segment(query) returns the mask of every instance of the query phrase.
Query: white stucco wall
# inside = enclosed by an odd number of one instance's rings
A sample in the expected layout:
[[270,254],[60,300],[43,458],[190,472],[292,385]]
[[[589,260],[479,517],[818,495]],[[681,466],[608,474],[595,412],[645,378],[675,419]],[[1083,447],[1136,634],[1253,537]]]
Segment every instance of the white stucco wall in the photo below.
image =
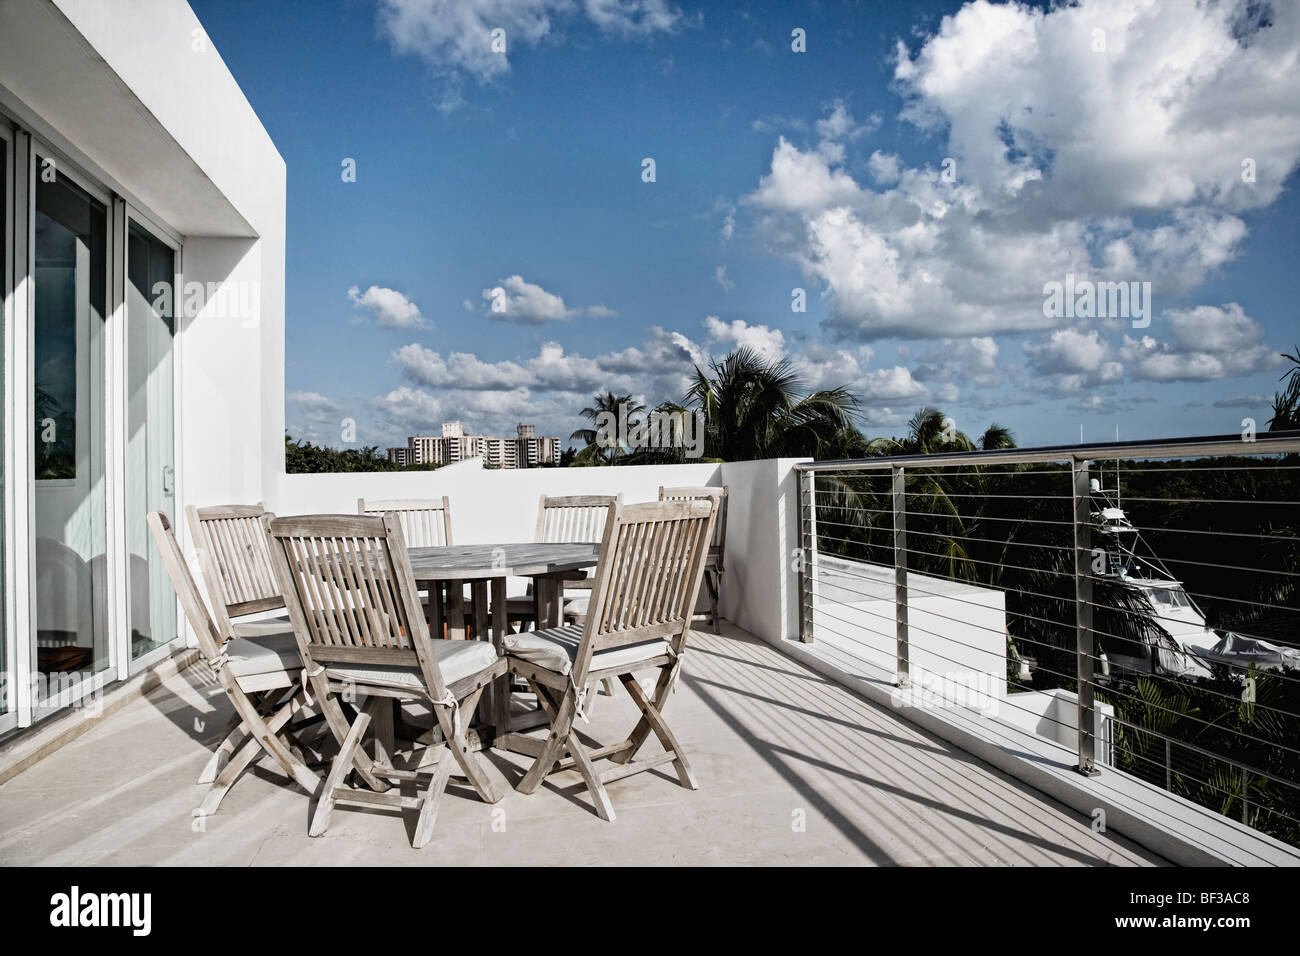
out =
[[177,407],[182,436],[176,465],[183,502],[257,500],[283,472],[285,163],[190,7],[179,0],[9,0],[5,16],[30,37],[40,37],[41,60],[14,70],[15,94],[89,173],[183,237],[183,278],[252,306],[233,315],[205,300],[193,315],[178,315]]
[[309,475],[289,475],[266,498],[268,508],[279,513],[355,513],[357,498],[412,498],[448,496],[451,500],[454,538],[457,543],[491,543],[532,539],[541,494],[623,494],[625,502],[656,500],[659,486],[727,485],[729,497],[726,567],[721,600],[721,615],[766,641],[778,642],[797,635],[797,573],[791,568],[791,552],[797,543],[797,486],[792,459],[729,463],[597,468],[556,468],[489,471],[476,460],[427,472]]

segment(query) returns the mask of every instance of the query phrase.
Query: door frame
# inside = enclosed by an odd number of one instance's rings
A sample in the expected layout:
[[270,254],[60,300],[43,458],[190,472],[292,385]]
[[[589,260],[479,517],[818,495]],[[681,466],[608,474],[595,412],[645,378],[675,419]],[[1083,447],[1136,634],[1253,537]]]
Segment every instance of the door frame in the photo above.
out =
[[3,494],[0,504],[0,523],[3,527],[3,552],[0,558],[3,611],[0,620],[4,667],[0,695],[0,735],[19,726],[19,696],[17,675],[27,673],[25,665],[20,671],[18,659],[17,588],[16,569],[18,564],[16,525],[26,526],[26,522],[16,522],[14,489],[18,467],[9,440],[14,431],[13,404],[10,399],[13,359],[15,355],[13,331],[17,309],[13,286],[18,216],[15,205],[16,152],[17,132],[4,116],[0,115],[0,151],[4,160],[4,175],[0,187],[0,228],[3,232],[3,255],[0,259],[0,315],[3,319],[2,366],[0,373],[4,406],[3,421],[0,425],[0,458],[3,462],[3,476],[0,480]]
[[[179,367],[178,354],[181,326],[179,319],[183,293],[183,241],[181,237],[126,200],[115,197],[115,203],[121,203],[121,273],[122,387],[120,424],[122,439],[120,462],[122,473],[122,488],[126,488],[128,419],[127,392],[129,385],[126,360],[129,331],[126,310],[127,257],[129,253],[129,229],[132,222],[145,230],[155,239],[173,251],[172,299],[173,323],[171,358],[172,374],[173,512],[169,519],[179,535],[188,533],[179,517],[181,512],[181,434],[178,396],[179,388]],[[120,547],[124,556],[123,611],[117,627],[120,658],[126,665],[127,676],[131,676],[169,657],[186,644],[186,622],[178,596],[173,595],[177,625],[177,636],[133,661],[131,655],[129,559],[126,532],[126,502],[124,493],[117,505],[122,509],[121,524],[123,531]],[[179,537],[183,548],[186,538]]]

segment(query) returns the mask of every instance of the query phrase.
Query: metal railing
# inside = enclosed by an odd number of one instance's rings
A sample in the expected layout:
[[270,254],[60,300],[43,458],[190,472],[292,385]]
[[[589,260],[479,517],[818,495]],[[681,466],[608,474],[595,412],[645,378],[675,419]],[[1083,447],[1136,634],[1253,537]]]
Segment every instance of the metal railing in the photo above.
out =
[[1300,431],[1238,436],[912,455],[800,464],[800,640],[821,642],[883,672],[915,701],[918,681],[930,688],[939,676],[955,687],[991,682],[1001,717],[1073,747],[1079,772],[1092,775],[1106,762],[1300,846],[1300,650],[1300,581]]

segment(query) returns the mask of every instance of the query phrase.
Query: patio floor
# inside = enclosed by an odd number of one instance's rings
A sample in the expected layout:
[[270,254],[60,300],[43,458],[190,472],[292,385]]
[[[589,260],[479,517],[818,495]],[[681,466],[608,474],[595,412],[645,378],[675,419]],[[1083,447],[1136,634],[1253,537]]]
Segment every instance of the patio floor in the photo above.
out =
[[[701,790],[685,791],[666,766],[610,785],[618,820],[609,824],[596,817],[577,772],[555,775],[532,797],[511,792],[493,808],[453,783],[443,801],[433,841],[419,852],[408,846],[413,815],[340,806],[325,837],[306,836],[311,801],[265,762],[239,782],[199,833],[190,814],[204,791],[194,783],[231,711],[227,701],[202,665],[191,668],[0,788],[0,864],[339,865],[721,864],[1040,865],[1161,865],[1162,859],[1115,835],[1093,833],[1088,819],[840,687],[735,628],[724,625],[724,635],[693,632],[681,682],[664,712],[691,759]],[[635,709],[620,687],[617,697],[597,697],[588,730],[596,738],[621,739],[634,720]],[[494,754],[492,760],[512,787],[521,778],[526,758]]]

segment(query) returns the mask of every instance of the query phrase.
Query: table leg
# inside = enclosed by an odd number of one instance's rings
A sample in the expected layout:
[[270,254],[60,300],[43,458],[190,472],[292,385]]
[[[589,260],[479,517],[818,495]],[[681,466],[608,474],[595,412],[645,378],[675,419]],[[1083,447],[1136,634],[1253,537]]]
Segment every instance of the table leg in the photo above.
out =
[[443,592],[444,585],[443,581],[430,581],[428,589],[429,599],[427,607],[427,617],[431,639],[438,640],[445,638],[446,610]]
[[[472,625],[474,639],[479,641],[490,640],[488,596],[488,581],[480,579],[471,582]],[[480,724],[491,723],[493,718],[493,700],[496,691],[490,684],[480,699],[476,712]]]
[[534,597],[536,626],[540,629],[560,626],[562,622],[562,579],[556,576],[541,575],[534,578]]
[[[492,578],[491,587],[492,629],[491,638],[498,654],[505,655],[504,639],[509,630],[507,600],[507,580],[503,577]],[[511,675],[507,672],[504,676],[496,680],[492,689],[493,703],[493,715],[492,720],[495,735],[500,736],[508,733],[511,709]]]
[[448,595],[445,607],[447,621],[446,630],[446,636],[450,639],[466,639],[465,631],[464,582],[459,580],[452,580],[448,582]]

